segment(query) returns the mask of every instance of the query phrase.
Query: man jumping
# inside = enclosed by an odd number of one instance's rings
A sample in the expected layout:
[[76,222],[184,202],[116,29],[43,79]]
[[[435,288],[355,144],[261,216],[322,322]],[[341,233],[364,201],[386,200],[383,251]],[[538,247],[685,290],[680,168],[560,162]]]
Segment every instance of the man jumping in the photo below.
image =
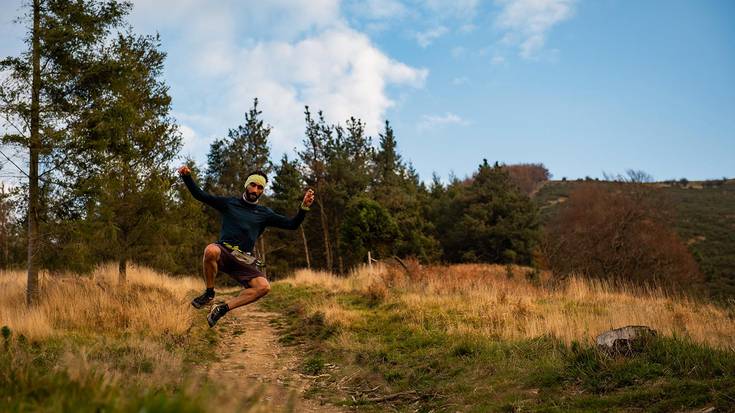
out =
[[266,295],[270,290],[270,285],[265,276],[257,267],[257,259],[251,254],[257,239],[267,226],[295,230],[301,224],[314,199],[314,191],[307,189],[297,214],[292,219],[276,213],[269,208],[257,204],[267,182],[267,176],[262,172],[258,171],[249,175],[245,183],[245,190],[240,198],[214,196],[200,189],[193,180],[189,167],[181,166],[177,171],[194,198],[216,209],[221,214],[222,224],[219,240],[215,243],[210,244],[205,248],[203,261],[206,289],[202,295],[193,299],[191,303],[195,308],[201,308],[214,300],[214,282],[217,272],[221,271],[229,275],[244,287],[239,295],[212,307],[207,318],[210,327],[214,326],[219,319],[232,309],[252,303]]

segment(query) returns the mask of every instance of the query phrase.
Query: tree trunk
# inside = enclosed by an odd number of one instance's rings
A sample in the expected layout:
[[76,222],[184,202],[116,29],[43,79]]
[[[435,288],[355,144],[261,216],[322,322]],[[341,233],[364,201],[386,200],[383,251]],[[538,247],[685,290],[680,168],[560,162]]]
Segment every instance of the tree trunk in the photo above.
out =
[[125,256],[121,256],[119,259],[118,268],[118,285],[123,286],[126,284],[127,280],[127,261]]
[[339,274],[342,275],[344,274],[344,266],[341,248],[341,241],[340,237],[339,228],[341,227],[341,223],[339,219],[335,219],[334,224],[335,233],[332,238],[334,246],[333,251],[334,255],[336,255],[336,259],[338,267]]
[[3,266],[5,268],[9,267],[9,241],[8,226],[4,221],[3,224],[3,244],[4,248],[3,249],[4,253]]
[[307,266],[308,269],[311,269],[310,256],[308,248],[308,246],[303,225],[302,224],[299,228],[302,236],[305,254]]
[[118,266],[118,285],[121,287],[125,286],[127,279],[127,261],[128,251],[130,244],[130,229],[129,225],[131,218],[128,213],[130,206],[129,202],[128,179],[129,174],[127,166],[124,163],[118,167],[121,172],[119,176],[122,190],[118,200],[118,204],[122,209],[118,211],[115,218],[119,231],[116,235],[117,241],[115,244],[118,249],[118,255],[119,259]]
[[332,257],[332,253],[329,236],[329,231],[326,214],[323,207],[323,204],[319,203],[320,216],[321,224],[323,232],[323,236],[325,252],[326,265],[328,271],[332,271],[333,267]]
[[38,229],[39,189],[39,178],[38,174],[40,145],[40,91],[41,87],[40,64],[40,0],[34,0],[33,5],[32,59],[32,78],[30,122],[29,165],[28,229],[28,250],[27,263],[28,269],[26,299],[27,305],[32,305],[37,301],[39,293],[38,282]]
[[[266,261],[266,251],[265,238],[265,234],[261,235],[260,240],[259,253],[261,261],[265,263]],[[259,268],[263,274],[266,275],[266,267]]]
[[3,255],[2,268],[6,268],[9,267],[9,219],[10,209],[5,202],[5,196],[7,195],[4,184],[0,183],[0,197],[2,197],[2,200],[0,200],[0,220],[2,220],[1,225],[1,232],[3,247]]

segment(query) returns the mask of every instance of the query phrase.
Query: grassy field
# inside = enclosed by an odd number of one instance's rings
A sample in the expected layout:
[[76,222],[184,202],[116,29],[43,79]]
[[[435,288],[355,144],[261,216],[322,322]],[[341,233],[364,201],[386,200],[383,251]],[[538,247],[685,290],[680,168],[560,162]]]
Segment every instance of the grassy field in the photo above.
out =
[[[735,411],[735,310],[654,291],[574,279],[552,285],[547,276],[521,267],[470,265],[424,268],[409,262],[409,270],[385,266],[359,270],[347,278],[305,270],[277,283],[260,305],[283,315],[274,321],[284,345],[298,345],[301,374],[313,383],[307,395],[360,411],[566,412],[571,411],[687,411],[715,406],[720,411]],[[29,310],[24,305],[25,274],[0,272],[0,346],[0,411],[19,412],[133,412],[257,411],[252,393],[229,391],[203,372],[216,358],[221,329],[207,329],[202,313],[190,309],[188,302],[201,288],[201,279],[167,277],[137,266],[130,269],[126,288],[116,286],[116,266],[99,268],[91,277],[68,276],[42,277],[42,303]],[[644,324],[660,332],[643,352],[628,358],[606,356],[595,349],[593,339],[600,331],[631,324]]]
[[[414,264],[412,272],[389,268],[363,269],[344,279],[325,273],[301,271],[295,277],[276,283],[266,305],[285,314],[281,329],[283,343],[304,343],[312,349],[302,367],[305,373],[323,378],[312,391],[331,396],[335,402],[358,407],[367,411],[590,411],[681,411],[714,406],[720,411],[735,411],[735,311],[666,295],[660,291],[646,291],[573,279],[562,285],[549,286],[544,277],[527,279],[527,268],[477,265],[420,268]],[[592,341],[600,331],[631,324],[643,324],[657,329],[660,335],[641,353],[631,358],[613,358],[596,351]]]
[[128,284],[124,289],[116,286],[117,266],[100,267],[91,277],[68,276],[56,277],[42,276],[42,296],[38,306],[29,310],[25,305],[25,273],[0,272],[0,325],[2,329],[0,360],[0,412],[198,412],[211,411],[213,405],[220,411],[247,411],[247,395],[222,394],[221,384],[211,383],[196,367],[214,360],[218,337],[216,331],[208,329],[202,315],[191,310],[188,302],[202,287],[202,281],[194,278],[170,278],[143,268],[132,267],[128,275]]
[[[668,203],[676,209],[674,228],[682,239],[686,242],[705,276],[706,288],[712,297],[720,300],[735,299],[735,180],[730,180],[723,183],[715,182],[689,182],[685,185],[659,183],[650,185],[661,191]],[[542,221],[552,215],[579,183],[575,181],[549,181],[537,192],[534,198],[541,209]]]

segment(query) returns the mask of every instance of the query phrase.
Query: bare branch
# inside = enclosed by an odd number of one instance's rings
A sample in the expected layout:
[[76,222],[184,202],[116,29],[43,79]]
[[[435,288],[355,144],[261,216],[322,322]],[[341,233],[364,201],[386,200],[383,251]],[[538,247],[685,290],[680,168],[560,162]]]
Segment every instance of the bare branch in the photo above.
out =
[[0,149],[0,154],[2,154],[8,161],[9,162],[25,176],[25,177],[30,178],[28,174],[22,169],[9,157],[1,150]]

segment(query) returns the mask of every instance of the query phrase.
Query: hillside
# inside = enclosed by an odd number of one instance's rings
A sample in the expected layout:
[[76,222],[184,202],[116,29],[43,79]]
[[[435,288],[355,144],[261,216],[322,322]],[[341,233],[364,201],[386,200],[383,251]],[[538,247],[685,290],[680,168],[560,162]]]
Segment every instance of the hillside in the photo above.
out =
[[[280,327],[282,342],[302,345],[310,349],[304,368],[318,378],[311,393],[366,411],[516,412],[527,411],[562,412],[638,411],[733,411],[735,407],[735,325],[732,310],[670,297],[660,291],[644,291],[575,279],[559,284],[549,284],[544,274],[535,279],[528,268],[481,265],[460,265],[449,267],[411,267],[407,273],[400,267],[363,268],[347,277],[301,270],[295,277],[277,282],[265,305],[287,316]],[[594,349],[594,336],[607,329],[632,324],[653,326],[660,335],[633,357],[610,357]]]
[[[735,179],[726,181],[707,181],[679,183],[661,183],[647,184],[659,190],[666,202],[674,208],[675,215],[673,225],[678,234],[688,245],[706,278],[706,287],[712,297],[725,300],[735,298]],[[535,194],[534,199],[541,210],[542,220],[548,219],[567,198],[572,191],[583,181],[549,181]]]

